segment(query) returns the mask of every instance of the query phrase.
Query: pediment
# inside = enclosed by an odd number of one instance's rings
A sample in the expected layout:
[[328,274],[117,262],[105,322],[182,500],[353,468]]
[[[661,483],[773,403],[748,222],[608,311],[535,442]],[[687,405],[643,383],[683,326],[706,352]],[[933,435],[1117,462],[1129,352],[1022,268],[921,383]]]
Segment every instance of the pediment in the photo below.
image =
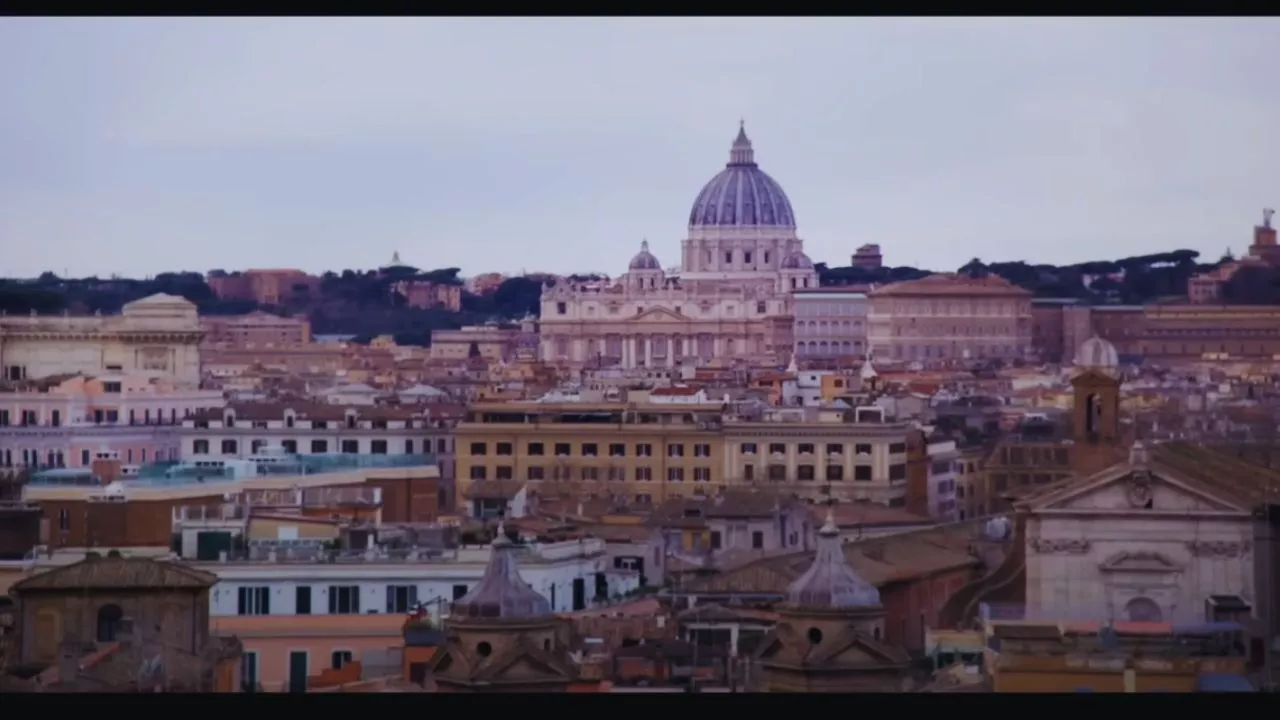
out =
[[1105,572],[1173,573],[1181,571],[1182,566],[1161,553],[1141,551],[1122,551],[1109,557],[1099,565],[1099,569]]
[[691,320],[688,316],[670,309],[662,307],[652,307],[640,313],[627,321],[630,323],[655,323],[688,322]]
[[547,663],[538,660],[527,654],[521,654],[502,667],[496,667],[490,672],[485,673],[487,679],[494,681],[539,680],[564,677],[563,672]]
[[1033,501],[1028,508],[1032,511],[1090,511],[1105,512],[1150,510],[1169,513],[1224,512],[1248,513],[1248,509],[1227,498],[1216,494],[1166,468],[1136,469],[1126,463],[1109,469]]

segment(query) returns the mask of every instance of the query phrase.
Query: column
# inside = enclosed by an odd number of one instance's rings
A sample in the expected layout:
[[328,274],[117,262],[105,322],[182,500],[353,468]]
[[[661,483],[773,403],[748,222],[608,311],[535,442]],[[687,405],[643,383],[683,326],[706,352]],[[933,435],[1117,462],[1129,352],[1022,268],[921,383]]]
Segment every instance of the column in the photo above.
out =
[[653,366],[653,361],[652,350],[653,352],[652,336],[646,335],[643,340],[644,346],[644,359],[646,368]]
[[676,356],[675,351],[678,335],[673,333],[666,337],[667,349],[667,357],[666,366],[673,369],[676,365]]

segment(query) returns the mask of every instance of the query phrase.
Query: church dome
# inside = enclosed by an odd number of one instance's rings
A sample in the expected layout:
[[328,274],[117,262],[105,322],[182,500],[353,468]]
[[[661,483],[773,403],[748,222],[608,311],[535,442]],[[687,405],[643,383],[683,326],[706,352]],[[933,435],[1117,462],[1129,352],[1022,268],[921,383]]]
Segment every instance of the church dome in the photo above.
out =
[[730,159],[725,168],[705,185],[694,202],[689,219],[689,227],[774,227],[794,229],[796,225],[791,205],[781,186],[755,163],[752,145],[745,133],[744,127],[740,126],[740,131],[731,148]]
[[846,561],[838,529],[829,510],[825,524],[818,532],[818,549],[812,566],[788,587],[788,601],[793,607],[835,610],[846,610],[876,608],[881,605],[880,595],[877,589],[858,574]]
[[647,240],[642,242],[640,251],[631,260],[629,266],[629,270],[661,270],[661,266],[658,260],[649,250],[649,246]]
[[1077,352],[1073,363],[1079,367],[1086,367],[1102,369],[1113,369],[1119,366],[1118,354],[1113,344],[1099,336],[1094,335],[1082,343]]
[[506,536],[504,526],[500,523],[491,546],[491,556],[484,575],[474,588],[453,604],[452,614],[461,618],[524,619],[547,617],[553,613],[550,603],[521,578],[515,556],[516,548]]
[[802,251],[796,251],[783,259],[781,268],[785,270],[810,270],[814,269],[814,265],[811,259]]

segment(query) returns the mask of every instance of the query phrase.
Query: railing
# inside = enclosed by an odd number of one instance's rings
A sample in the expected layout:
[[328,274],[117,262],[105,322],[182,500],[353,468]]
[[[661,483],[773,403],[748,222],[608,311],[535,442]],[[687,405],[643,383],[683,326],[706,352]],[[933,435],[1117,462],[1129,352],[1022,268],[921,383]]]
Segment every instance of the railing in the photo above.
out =
[[248,510],[245,506],[230,504],[226,504],[219,506],[182,506],[173,508],[173,522],[207,522],[240,521],[248,518]]

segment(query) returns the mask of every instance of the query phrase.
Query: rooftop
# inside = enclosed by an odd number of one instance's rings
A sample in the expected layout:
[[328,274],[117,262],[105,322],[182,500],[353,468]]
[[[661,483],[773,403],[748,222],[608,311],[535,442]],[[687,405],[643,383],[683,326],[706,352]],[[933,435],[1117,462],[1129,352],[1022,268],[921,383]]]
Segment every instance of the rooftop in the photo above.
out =
[[[435,466],[435,456],[430,454],[359,455],[355,454],[315,454],[311,455],[281,455],[285,462],[275,463],[280,458],[272,457],[270,463],[254,460],[214,460],[195,462],[161,462],[137,466],[136,473],[130,473],[113,483],[106,484],[105,493],[109,494],[116,490],[127,492],[130,488],[204,485],[257,478],[308,476],[365,469]],[[77,468],[56,468],[32,473],[29,486],[52,486],[89,487],[105,485],[90,470]]]

